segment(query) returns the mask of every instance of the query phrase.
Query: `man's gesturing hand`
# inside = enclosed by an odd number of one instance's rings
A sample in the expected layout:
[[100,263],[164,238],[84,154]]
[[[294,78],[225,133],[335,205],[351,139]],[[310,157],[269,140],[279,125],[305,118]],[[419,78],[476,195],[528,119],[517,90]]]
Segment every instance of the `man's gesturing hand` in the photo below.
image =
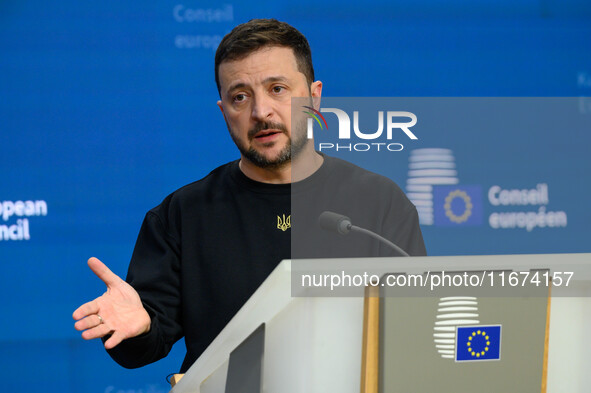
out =
[[78,331],[83,331],[82,337],[87,340],[98,338],[111,334],[110,338],[105,342],[105,349],[113,348],[125,339],[140,335],[149,331],[151,322],[150,316],[144,308],[137,292],[126,282],[116,275],[104,264],[96,258],[89,258],[88,263],[90,269],[107,285],[107,291],[101,296],[79,307],[73,314],[73,318],[77,321],[74,326]]

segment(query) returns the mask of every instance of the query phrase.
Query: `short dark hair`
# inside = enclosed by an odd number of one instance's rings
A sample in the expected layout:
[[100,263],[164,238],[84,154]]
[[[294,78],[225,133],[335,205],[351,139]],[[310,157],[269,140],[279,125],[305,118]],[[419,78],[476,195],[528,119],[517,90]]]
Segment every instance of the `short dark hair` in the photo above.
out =
[[219,93],[221,90],[219,76],[219,68],[221,63],[225,61],[239,60],[264,47],[271,47],[275,46],[291,48],[296,59],[298,70],[305,75],[309,86],[314,82],[314,72],[312,62],[311,50],[307,39],[296,29],[287,23],[279,21],[275,19],[253,19],[248,22],[237,26],[222,39],[217,49],[215,57],[215,79]]

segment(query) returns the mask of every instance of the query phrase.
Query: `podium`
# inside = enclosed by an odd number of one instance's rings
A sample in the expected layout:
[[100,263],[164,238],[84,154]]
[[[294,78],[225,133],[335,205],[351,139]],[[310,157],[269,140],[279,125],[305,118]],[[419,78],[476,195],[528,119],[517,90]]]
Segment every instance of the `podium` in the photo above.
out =
[[[308,392],[370,393],[397,391],[392,385],[381,386],[384,380],[377,375],[389,371],[382,369],[385,348],[379,337],[385,337],[383,318],[384,308],[376,308],[383,292],[368,295],[366,286],[354,285],[330,289],[326,286],[302,286],[303,275],[327,276],[341,274],[356,277],[371,276],[386,277],[389,273],[415,275],[475,272],[500,286],[502,276],[507,287],[487,297],[502,296],[518,299],[525,297],[519,291],[526,272],[539,273],[536,277],[554,277],[555,281],[544,301],[548,303],[548,312],[544,314],[546,336],[540,344],[539,386],[531,391],[552,392],[587,392],[591,383],[590,335],[588,331],[591,326],[591,254],[547,254],[539,255],[462,256],[395,258],[370,258],[366,259],[282,261],[170,392],[175,393],[202,393],[227,392],[226,387],[235,374],[231,358],[262,329],[264,334],[258,338],[260,354],[247,364],[260,363],[260,392]],[[430,287],[416,287],[408,297],[443,298]],[[466,292],[466,287],[446,288],[460,295]],[[412,351],[399,356],[422,356],[420,351]],[[492,391],[485,388],[473,391]]]

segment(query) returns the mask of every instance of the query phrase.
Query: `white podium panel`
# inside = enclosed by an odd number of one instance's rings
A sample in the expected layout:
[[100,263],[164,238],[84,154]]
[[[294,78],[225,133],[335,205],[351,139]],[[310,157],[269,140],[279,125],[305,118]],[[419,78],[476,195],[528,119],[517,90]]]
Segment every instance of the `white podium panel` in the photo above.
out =
[[[173,389],[172,393],[224,393],[230,353],[262,323],[266,324],[264,360],[263,364],[262,391],[266,393],[324,393],[328,392],[351,393],[360,392],[363,320],[363,298],[359,296],[343,297],[292,297],[292,261],[283,261],[248,301]],[[555,254],[551,255],[523,255],[481,256],[354,259],[346,260],[347,271],[371,272],[378,275],[391,272],[460,271],[472,271],[488,269],[524,271],[539,268],[547,268],[551,271],[574,271],[573,280],[568,288],[564,286],[552,288],[549,334],[547,393],[588,392],[591,385],[591,358],[588,354],[591,342],[588,332],[591,326],[591,254]],[[318,266],[325,268],[327,260],[318,260]],[[315,266],[313,260],[308,266]]]

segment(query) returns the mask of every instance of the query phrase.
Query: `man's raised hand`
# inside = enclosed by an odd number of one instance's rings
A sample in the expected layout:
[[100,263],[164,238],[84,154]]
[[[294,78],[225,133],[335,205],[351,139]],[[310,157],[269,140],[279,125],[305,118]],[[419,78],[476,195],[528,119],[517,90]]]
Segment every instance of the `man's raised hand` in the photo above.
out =
[[116,275],[104,264],[96,258],[89,258],[88,263],[91,270],[105,283],[107,290],[103,295],[79,307],[73,314],[73,318],[77,321],[74,326],[76,330],[82,331],[82,337],[87,340],[98,338],[111,334],[110,338],[105,342],[105,349],[113,348],[125,339],[138,336],[150,330],[151,319],[144,307],[138,294],[133,287]]

